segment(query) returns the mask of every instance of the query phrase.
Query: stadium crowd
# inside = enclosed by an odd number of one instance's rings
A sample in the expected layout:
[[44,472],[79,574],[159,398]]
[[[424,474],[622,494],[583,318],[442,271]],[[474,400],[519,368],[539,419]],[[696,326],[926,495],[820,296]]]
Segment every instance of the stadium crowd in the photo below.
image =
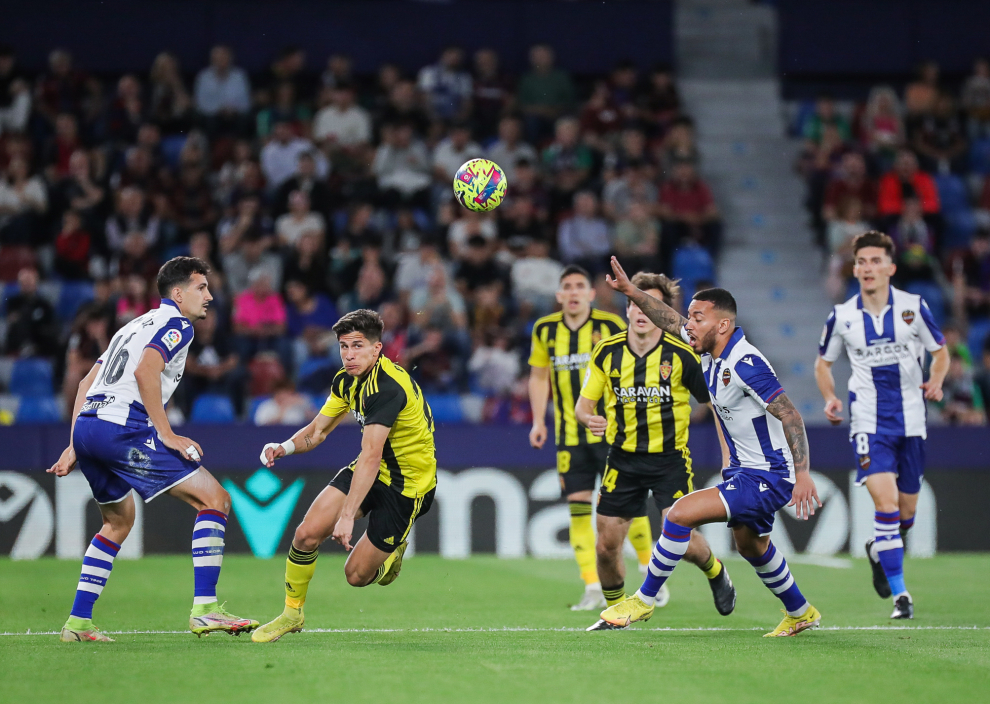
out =
[[[576,77],[555,64],[553,48],[540,44],[529,49],[530,70],[518,77],[502,72],[497,52],[449,47],[414,75],[386,63],[372,76],[355,75],[349,56],[334,54],[315,72],[303,50],[287,48],[258,76],[243,71],[229,47],[215,46],[204,67],[182,67],[170,53],[160,53],[146,73],[97,77],[65,50],[52,50],[47,71],[33,76],[22,71],[11,48],[0,46],[0,279],[4,283],[0,340],[2,344],[0,421],[64,419],[78,384],[119,326],[159,304],[154,279],[160,263],[176,255],[195,255],[210,263],[213,300],[208,318],[198,323],[172,416],[208,420],[248,418],[260,423],[299,423],[315,409],[340,363],[330,328],[340,315],[363,306],[379,310],[386,321],[385,355],[407,367],[432,399],[438,419],[530,422],[524,375],[533,320],[554,309],[558,275],[565,264],[580,263],[595,277],[599,307],[617,312],[622,305],[603,281],[609,253],[619,253],[628,268],[662,270],[684,279],[689,288],[711,280],[721,234],[719,211],[697,169],[699,159],[691,119],[683,113],[672,71],[660,65],[643,76],[631,62],[621,62],[608,76]],[[451,181],[461,163],[482,155],[502,165],[510,187],[505,203],[491,215],[469,213],[452,200]]]
[[890,85],[873,86],[865,102],[844,105],[827,94],[800,107],[793,128],[804,144],[797,166],[807,183],[807,207],[820,245],[828,255],[827,289],[836,301],[844,300],[858,291],[852,275],[851,242],[860,233],[875,227],[891,235],[897,246],[896,286],[924,296],[949,341],[952,365],[944,386],[945,400],[938,405],[942,418],[953,424],[977,425],[987,423],[985,403],[990,402],[990,61],[982,58],[974,61],[972,72],[958,87],[946,84],[936,63],[926,62],[900,94]]

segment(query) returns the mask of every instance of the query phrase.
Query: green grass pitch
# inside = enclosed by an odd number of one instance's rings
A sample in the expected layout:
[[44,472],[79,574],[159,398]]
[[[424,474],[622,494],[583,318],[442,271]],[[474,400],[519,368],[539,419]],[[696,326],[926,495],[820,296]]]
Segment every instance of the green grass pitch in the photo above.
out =
[[[96,623],[107,632],[122,631],[115,644],[61,644],[55,635],[0,635],[0,702],[98,701],[113,702],[413,702],[692,702],[741,704],[785,700],[825,702],[986,702],[990,678],[990,562],[985,555],[955,555],[906,562],[906,572],[918,612],[914,622],[889,622],[890,602],[875,596],[865,560],[853,560],[851,570],[793,563],[792,568],[804,593],[824,613],[823,629],[784,639],[760,638],[780,620],[779,604],[743,561],[728,562],[739,596],[735,614],[724,618],[715,613],[703,576],[692,565],[682,565],[671,580],[672,600],[649,621],[622,632],[583,633],[596,615],[566,609],[582,592],[574,564],[568,561],[503,560],[483,556],[456,562],[423,555],[409,559],[395,585],[357,589],[345,585],[340,556],[321,556],[307,604],[307,627],[327,631],[293,634],[270,646],[219,634],[200,640],[185,631],[192,591],[191,559],[164,556],[118,563],[96,610]],[[0,561],[0,633],[51,632],[60,629],[72,601],[79,564],[48,559],[35,562]],[[231,612],[268,621],[281,610],[283,561],[227,557],[219,589]],[[639,584],[632,564],[627,589]]]

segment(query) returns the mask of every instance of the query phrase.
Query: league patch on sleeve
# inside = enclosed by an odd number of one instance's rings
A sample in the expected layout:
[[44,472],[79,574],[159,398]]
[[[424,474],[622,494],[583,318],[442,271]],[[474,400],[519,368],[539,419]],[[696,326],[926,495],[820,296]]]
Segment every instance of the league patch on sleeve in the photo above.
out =
[[182,342],[182,334],[177,330],[171,329],[166,331],[164,335],[160,338],[170,352],[171,351]]

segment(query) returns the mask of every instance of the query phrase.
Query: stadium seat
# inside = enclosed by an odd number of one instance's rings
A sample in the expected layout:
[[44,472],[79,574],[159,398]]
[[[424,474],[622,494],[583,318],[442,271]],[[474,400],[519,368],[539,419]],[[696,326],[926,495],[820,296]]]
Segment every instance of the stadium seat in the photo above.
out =
[[61,415],[57,400],[52,395],[23,396],[17,411],[16,423],[55,423],[61,420]]
[[940,286],[931,282],[916,281],[910,283],[905,286],[905,290],[910,293],[923,296],[922,297],[928,305],[936,322],[941,328],[947,321],[945,296]]
[[285,378],[285,370],[276,356],[260,355],[249,363],[249,371],[250,377],[249,390],[250,396],[270,395],[276,383]]
[[180,155],[186,141],[186,135],[181,134],[164,137],[161,141],[161,149],[162,155],[170,167],[175,168],[178,166]]
[[68,322],[72,321],[81,306],[85,303],[92,300],[94,296],[93,285],[89,282],[83,281],[79,282],[66,282],[62,285],[55,312],[61,321]]
[[959,249],[968,247],[977,228],[977,222],[971,210],[964,208],[944,212],[945,229],[942,244],[943,250]]
[[231,399],[225,395],[215,394],[203,394],[194,401],[190,417],[190,422],[209,423],[231,423],[236,420],[234,408]]
[[304,361],[299,367],[297,378],[304,379],[315,373],[333,365],[333,361],[328,357],[318,357],[316,358],[310,358]]
[[708,251],[696,244],[689,244],[679,248],[674,254],[672,268],[674,278],[680,279],[683,292],[683,300],[688,301],[693,295],[698,283],[702,281],[714,281],[715,277],[714,263]]
[[970,147],[969,159],[970,171],[984,175],[990,175],[990,139],[984,138],[973,141]]
[[265,401],[271,398],[271,396],[260,396],[250,398],[246,420],[251,423],[254,423],[254,418],[259,406]]
[[939,174],[934,177],[937,187],[942,210],[947,213],[969,208],[969,197],[965,183],[960,177],[950,174]]
[[974,362],[974,366],[979,366],[982,359],[983,347],[990,334],[990,319],[984,319],[971,321],[967,339],[967,344]]
[[51,394],[53,390],[53,371],[52,364],[49,360],[37,358],[18,359],[14,364],[11,375],[10,392],[24,396],[46,396]]
[[435,423],[458,423],[462,422],[464,418],[459,395],[455,394],[442,394],[438,395],[429,396],[427,400],[432,411]]

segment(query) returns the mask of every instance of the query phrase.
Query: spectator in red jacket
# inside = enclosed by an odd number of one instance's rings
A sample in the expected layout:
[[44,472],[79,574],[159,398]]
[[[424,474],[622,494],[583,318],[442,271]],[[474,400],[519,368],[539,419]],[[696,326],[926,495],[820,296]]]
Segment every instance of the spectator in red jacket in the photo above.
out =
[[941,209],[937,189],[933,178],[919,169],[918,161],[913,152],[905,149],[898,153],[893,169],[882,176],[879,182],[877,208],[879,217],[888,221],[899,218],[903,211],[905,198],[916,196],[921,202],[926,219],[937,217]]

